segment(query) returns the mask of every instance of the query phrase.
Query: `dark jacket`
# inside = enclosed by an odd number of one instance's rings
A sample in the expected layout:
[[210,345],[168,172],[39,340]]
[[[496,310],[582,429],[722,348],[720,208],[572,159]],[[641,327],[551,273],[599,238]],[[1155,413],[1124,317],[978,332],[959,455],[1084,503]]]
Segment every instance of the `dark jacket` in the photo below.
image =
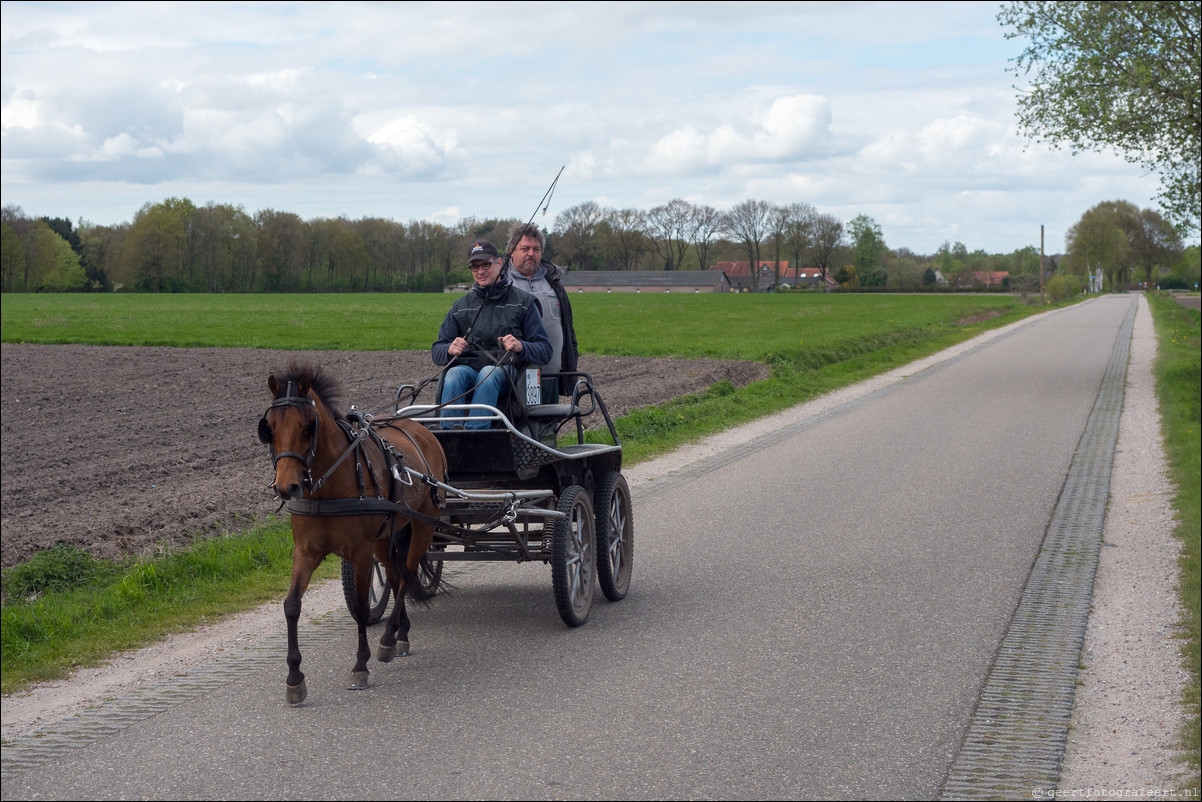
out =
[[537,300],[529,294],[513,286],[506,273],[502,272],[495,283],[486,289],[474,285],[470,291],[455,302],[441,325],[437,339],[430,349],[435,365],[444,366],[451,360],[447,349],[454,338],[462,336],[477,347],[460,354],[459,363],[477,370],[496,363],[506,354],[497,338],[510,333],[523,343],[523,351],[516,355],[516,364],[544,365],[551,357],[552,349],[542,322]]
[[561,304],[564,339],[560,371],[565,372],[572,372],[578,370],[578,347],[574,327],[572,311],[567,292],[562,285],[563,269],[559,266],[547,260],[543,260],[542,265],[547,269],[546,277],[558,296]]
[[[544,259],[539,264],[545,271],[545,278],[558,299],[560,306],[563,331],[563,344],[561,354],[561,364],[557,366],[547,365],[547,373],[572,372],[578,370],[578,346],[574,326],[572,310],[568,295],[562,284],[564,269],[548,260]],[[506,260],[504,274],[508,276],[515,270],[511,260]]]

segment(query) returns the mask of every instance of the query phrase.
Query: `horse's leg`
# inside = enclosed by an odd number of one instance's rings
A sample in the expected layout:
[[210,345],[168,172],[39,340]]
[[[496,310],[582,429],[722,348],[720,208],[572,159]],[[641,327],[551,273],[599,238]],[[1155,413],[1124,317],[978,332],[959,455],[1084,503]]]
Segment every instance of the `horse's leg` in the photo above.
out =
[[369,598],[374,566],[373,561],[374,556],[372,550],[364,550],[354,558],[356,602],[353,616],[357,624],[358,632],[358,645],[356,662],[352,670],[350,683],[347,689],[364,689],[368,687],[369,672],[367,662],[371,655],[366,633],[370,607]]
[[400,645],[402,655],[408,654],[410,646],[409,641],[410,621],[405,608],[404,599],[406,595],[412,595],[417,582],[419,582],[418,572],[421,561],[426,555],[432,542],[434,530],[432,525],[411,521],[411,537],[407,553],[403,555],[398,552],[397,559],[399,572],[402,576],[403,586],[398,594],[393,615],[389,623],[396,622],[396,636]]
[[[386,569],[386,574],[394,599],[394,608],[387,621],[377,649],[376,659],[383,663],[391,662],[397,655],[397,640],[396,633],[398,624],[396,612],[403,603],[403,595],[400,575],[399,571],[388,556],[388,548],[378,549],[377,557]],[[401,653],[401,657],[407,654],[407,643]]]
[[284,602],[284,611],[287,624],[288,640],[287,663],[289,667],[286,698],[289,704],[299,704],[304,701],[307,695],[307,688],[304,675],[300,670],[301,656],[298,637],[298,624],[302,605],[301,601],[312,574],[322,560],[298,547],[294,547],[292,574],[290,590]]

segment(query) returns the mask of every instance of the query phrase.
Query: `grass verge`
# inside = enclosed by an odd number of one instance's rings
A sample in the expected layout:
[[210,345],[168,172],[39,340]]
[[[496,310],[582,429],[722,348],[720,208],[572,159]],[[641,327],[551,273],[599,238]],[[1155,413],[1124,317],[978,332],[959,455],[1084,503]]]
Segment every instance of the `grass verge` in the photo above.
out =
[[[184,631],[279,597],[289,583],[292,545],[288,524],[274,521],[243,532],[202,540],[185,550],[121,562],[98,560],[81,550],[60,545],[38,554],[32,561],[3,571],[5,600],[0,631],[3,652],[1,690],[5,695],[29,684],[59,677],[72,667],[97,664],[117,651],[140,647],[172,633]],[[327,559],[314,578],[338,577],[341,566],[336,559]]]
[[1162,420],[1162,430],[1176,517],[1175,534],[1183,545],[1179,591],[1182,611],[1182,649],[1190,679],[1183,698],[1187,717],[1182,734],[1182,744],[1193,781],[1187,784],[1196,789],[1202,780],[1200,714],[1200,644],[1202,640],[1202,587],[1200,573],[1202,510],[1200,484],[1202,473],[1201,443],[1202,427],[1202,342],[1199,312],[1183,307],[1167,296],[1148,294],[1157,332],[1158,352],[1154,370]]

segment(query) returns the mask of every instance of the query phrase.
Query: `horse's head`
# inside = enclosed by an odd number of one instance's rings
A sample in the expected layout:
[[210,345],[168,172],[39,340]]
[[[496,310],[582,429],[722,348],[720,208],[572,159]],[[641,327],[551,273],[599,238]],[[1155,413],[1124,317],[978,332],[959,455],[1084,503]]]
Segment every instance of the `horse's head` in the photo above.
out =
[[301,497],[305,489],[312,484],[312,465],[317,446],[319,415],[316,401],[312,394],[311,379],[308,374],[294,375],[291,371],[282,382],[273,375],[268,378],[268,386],[272,394],[272,404],[258,422],[258,434],[261,441],[271,446],[275,475],[273,486],[279,497],[285,500]]

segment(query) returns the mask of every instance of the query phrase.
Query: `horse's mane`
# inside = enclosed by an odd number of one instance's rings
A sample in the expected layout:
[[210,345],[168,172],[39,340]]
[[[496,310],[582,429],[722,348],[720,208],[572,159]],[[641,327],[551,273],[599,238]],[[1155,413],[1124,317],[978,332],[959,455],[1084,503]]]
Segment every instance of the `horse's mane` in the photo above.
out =
[[321,368],[306,362],[293,362],[289,363],[285,372],[276,378],[281,387],[287,387],[289,382],[298,382],[302,377],[307,379],[311,389],[328,409],[335,419],[340,419],[344,417],[340,411],[342,388],[334,378],[324,373]]

